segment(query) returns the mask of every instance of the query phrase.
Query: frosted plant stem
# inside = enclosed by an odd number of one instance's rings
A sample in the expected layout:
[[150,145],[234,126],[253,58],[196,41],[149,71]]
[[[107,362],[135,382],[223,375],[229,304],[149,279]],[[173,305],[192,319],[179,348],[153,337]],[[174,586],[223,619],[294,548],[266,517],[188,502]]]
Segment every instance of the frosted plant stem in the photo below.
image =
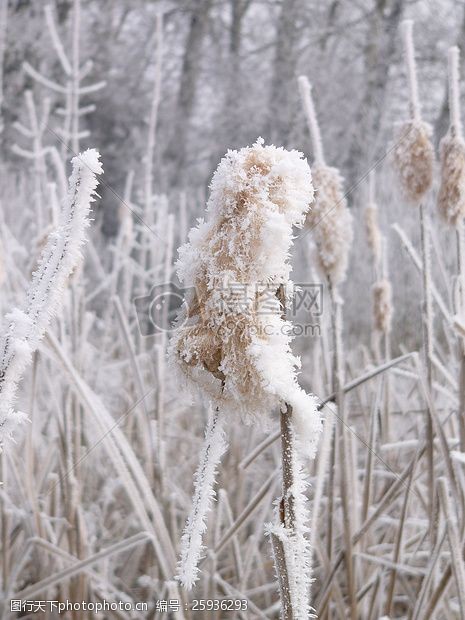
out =
[[[335,520],[334,508],[335,498],[335,476],[337,457],[337,446],[336,431],[331,436],[331,454],[328,481],[328,518],[329,516],[327,543],[327,552],[329,561],[331,561],[334,547],[334,542],[335,530],[334,526]],[[334,344],[335,338],[335,319],[334,312],[333,293],[330,279],[328,277],[328,288],[331,306],[331,327],[333,339],[332,374],[331,376],[333,397],[332,398],[335,403],[337,402],[336,360],[335,348]]]
[[448,57],[449,89],[449,97],[450,121],[451,133],[455,136],[460,136],[462,132],[462,127],[460,115],[459,88],[459,48],[454,46],[449,48]]
[[166,469],[166,457],[164,437],[165,435],[164,413],[165,409],[165,353],[164,349],[161,345],[157,345],[155,350],[156,360],[156,378],[157,382],[156,401],[156,446],[158,457],[160,489],[164,489],[164,473]]
[[[410,491],[417,463],[417,461],[414,461],[408,480],[404,496],[398,528],[396,536],[396,540],[394,548],[393,560],[393,564],[401,563],[401,557],[406,518],[408,509],[410,496]],[[397,575],[397,571],[394,569],[391,573],[387,590],[386,601],[385,606],[386,610],[385,612],[388,617],[391,617],[393,612],[394,597]]]
[[283,541],[273,532],[271,532],[271,539],[278,582],[281,605],[281,616],[283,620],[292,619],[292,606],[288,572],[287,570],[286,559]]
[[463,560],[462,547],[459,531],[455,517],[454,517],[449,495],[449,491],[446,478],[439,478],[439,493],[442,506],[445,514],[447,534],[450,548],[452,572],[455,579],[456,583],[460,613],[460,618],[465,618],[465,565]]
[[14,411],[13,407],[19,382],[53,317],[61,307],[70,276],[80,263],[81,257],[81,248],[86,239],[85,231],[89,223],[88,216],[97,184],[96,175],[103,173],[98,152],[94,150],[88,150],[72,159],[73,168],[67,196],[63,203],[59,224],[55,231],[49,235],[46,245],[42,252],[37,269],[33,274],[32,279],[23,308],[16,308],[5,317],[4,330],[1,338],[0,373],[0,445],[10,438],[17,425],[24,420],[24,415]]
[[71,108],[71,145],[74,153],[78,153],[80,140],[79,129],[79,91],[80,81],[79,77],[80,61],[80,30],[81,0],[74,0],[73,15],[72,59],[71,92],[70,98]]
[[306,76],[300,76],[298,79],[299,89],[308,126],[311,137],[314,154],[315,165],[324,165],[324,155],[320,129],[318,123],[313,100],[311,93],[311,86]]
[[148,477],[153,470],[153,447],[151,439],[150,426],[150,416],[146,401],[143,397],[146,392],[146,388],[144,382],[143,374],[138,361],[135,346],[130,331],[130,327],[119,297],[115,296],[112,301],[113,301],[119,326],[122,334],[123,341],[129,354],[129,358],[135,381],[138,399],[141,399],[141,409],[138,408],[139,416],[138,420],[140,427],[141,442],[144,452],[144,462]]
[[[459,85],[459,50],[457,46],[449,47],[448,58],[448,69],[450,124],[450,134],[454,137],[462,138],[462,126],[460,112]],[[465,282],[464,227],[463,220],[458,220],[456,227],[456,239],[458,279],[458,293],[455,311],[462,321],[465,315]],[[459,373],[458,386],[459,400],[458,421],[460,444],[460,450],[465,453],[465,338],[458,333],[457,340],[459,363]]]
[[345,407],[344,379],[342,341],[342,324],[341,303],[330,278],[328,278],[329,293],[331,300],[333,339],[334,337],[333,383],[339,417],[338,416],[337,433],[340,456],[339,460],[340,466],[341,499],[343,515],[345,547],[345,555],[351,620],[357,620],[357,605],[354,578],[352,547],[352,521],[349,506],[349,465],[347,457],[347,419]]
[[[391,404],[390,373],[387,371],[384,381],[384,400],[383,423],[383,430],[382,428],[384,442],[390,442],[390,414]],[[391,358],[392,353],[391,348],[391,333],[389,328],[384,333],[384,363],[388,363]],[[383,238],[382,271],[382,277],[388,280],[389,278],[388,261],[388,253],[387,240]]]
[[[156,18],[156,39],[155,72],[154,87],[152,97],[152,103],[149,118],[147,138],[147,148],[145,156],[144,177],[144,220],[150,223],[153,219],[151,211],[155,209],[153,191],[153,169],[159,109],[161,94],[162,72],[163,40],[163,16],[162,12],[158,12]],[[139,253],[139,262],[144,272],[147,267],[149,259],[146,245],[147,241],[144,234],[141,235],[142,247]],[[145,287],[143,279],[139,276],[139,285],[142,292]],[[143,349],[146,343],[144,338],[141,342]],[[154,260],[152,264],[158,264]]]
[[[391,404],[390,375],[388,371],[385,376],[384,389],[384,399],[383,422],[383,438],[387,444],[390,440],[390,414]],[[385,362],[389,361],[391,357],[391,343],[390,332],[386,331],[384,335],[384,352]]]
[[[460,443],[460,448],[461,452],[465,452],[465,338],[458,334],[458,346],[460,362],[459,367],[459,405],[458,420]],[[464,223],[460,222],[456,230],[458,274],[459,298],[459,304],[458,313],[463,321],[465,314],[465,266]]]
[[199,571],[198,566],[200,557],[203,550],[202,538],[206,528],[206,518],[211,506],[211,502],[215,495],[214,486],[217,467],[227,446],[224,436],[222,416],[217,408],[213,413],[206,430],[205,439],[199,465],[195,475],[193,505],[181,539],[181,556],[178,566],[178,573],[177,578],[186,589],[191,589],[197,580]]
[[381,379],[370,418],[369,435],[369,443],[370,449],[367,453],[366,468],[364,476],[364,485],[362,511],[362,520],[365,522],[368,516],[369,506],[372,504],[373,490],[374,451],[376,446],[376,439],[378,431],[378,416],[380,397],[381,399],[380,392],[384,387],[382,379]]
[[3,98],[4,100],[3,88],[4,58],[6,46],[7,25],[8,13],[8,0],[0,0],[0,133],[3,133]]
[[283,487],[283,497],[281,511],[281,519],[285,527],[290,530],[294,530],[295,524],[294,496],[293,492],[294,478],[292,456],[292,452],[294,448],[292,438],[292,429],[291,425],[292,409],[287,403],[280,415],[281,431],[282,467]]
[[28,112],[29,122],[29,127],[26,127],[19,122],[15,123],[16,129],[31,140],[31,145],[29,149],[25,149],[17,145],[16,143],[12,145],[12,150],[19,156],[33,162],[33,177],[34,189],[33,196],[35,205],[36,233],[39,237],[43,232],[44,222],[48,223],[49,214],[44,209],[43,203],[44,189],[47,183],[47,174],[45,160],[45,156],[46,150],[43,146],[43,134],[48,122],[50,109],[50,101],[48,98],[44,99],[40,115],[31,91],[27,90],[25,93],[25,101]]
[[[433,378],[432,363],[434,347],[433,324],[433,309],[431,287],[431,259],[428,216],[425,211],[425,207],[422,202],[419,207],[421,238],[422,269],[423,287],[423,328],[427,385],[432,399]],[[429,506],[430,514],[430,527],[433,528],[433,517],[435,494],[434,464],[433,427],[431,412],[428,407],[428,415],[426,425],[428,476]]]
[[440,558],[440,553],[446,537],[446,532],[445,530],[437,536],[437,540],[435,545],[431,552],[428,567],[427,575],[423,578],[420,589],[417,594],[414,608],[411,616],[411,620],[418,620],[427,616],[421,616],[422,609],[434,575],[436,571],[435,570]]
[[404,50],[406,58],[407,73],[409,89],[410,107],[411,115],[412,119],[416,120],[420,118],[420,106],[418,92],[418,85],[416,71],[416,65],[414,53],[413,36],[413,20],[405,20],[402,24],[402,33],[404,46]]
[[52,42],[59,61],[64,71],[67,75],[71,75],[72,71],[72,68],[65,51],[56,26],[53,16],[53,12],[52,5],[47,4],[44,8],[45,19]]
[[[2,553],[2,558],[1,562],[2,568],[2,592],[5,592],[8,582],[10,571],[11,538],[10,533],[11,512],[7,510],[7,498],[5,494],[0,497],[1,514],[1,531]],[[3,489],[8,489],[8,475],[6,454],[4,452],[0,454],[0,463],[1,467],[0,471]]]
[[155,148],[158,113],[161,96],[162,68],[163,44],[163,14],[158,12],[156,18],[156,35],[157,47],[155,57],[155,73],[154,88],[152,98],[152,103],[149,120],[147,150],[146,154],[145,169],[144,188],[146,208],[150,207],[152,201],[153,183],[153,161]]
[[[311,552],[308,539],[306,535],[308,528],[307,522],[308,518],[304,491],[305,485],[292,418],[294,409],[287,402],[281,405],[280,420],[282,475],[282,495],[279,504],[279,524],[269,529],[275,560],[275,567],[278,579],[281,603],[281,620],[305,620],[309,613],[309,592],[311,565]],[[284,286],[280,285],[276,294],[281,306],[283,321],[285,318],[286,299]]]
[[308,617],[309,609],[309,596],[311,551],[306,534],[307,528],[306,521],[308,517],[305,508],[305,500],[302,483],[302,469],[299,460],[295,433],[292,422],[292,407],[286,403],[282,406],[280,417],[282,465],[282,496],[279,505],[279,525],[270,530],[281,599],[281,620],[304,620]]
[[331,435],[329,472],[327,488],[328,496],[328,521],[327,544],[327,553],[329,561],[331,561],[334,547],[334,530],[335,516],[334,512],[335,486],[335,467],[337,459],[336,456],[336,433],[333,431]]
[[[314,494],[313,507],[313,511],[310,532],[310,546],[313,552],[315,548],[318,529],[318,522],[319,512],[323,497],[325,476],[330,460],[332,440],[334,433],[334,424],[335,416],[330,414],[325,417],[324,421],[323,434],[319,451],[319,456],[316,475],[316,486]],[[326,407],[330,410],[332,408]]]
[[[175,227],[175,218],[174,214],[169,214],[167,217],[164,238],[166,240],[165,251],[163,262],[163,274],[164,282],[170,282],[172,276],[173,254]],[[169,310],[168,304],[165,304],[162,311],[162,324],[165,329],[169,329],[170,325],[169,324],[170,318],[168,314]]]
[[27,430],[25,441],[25,469],[27,472],[25,483],[31,506],[34,514],[36,531],[42,537],[42,526],[40,518],[40,514],[36,490],[33,484],[35,467],[36,465],[33,438],[34,440],[34,433],[38,431],[35,426],[35,414],[37,391],[37,377],[39,362],[39,355],[36,351],[33,357],[33,362],[31,384],[30,402],[29,407],[31,422]]

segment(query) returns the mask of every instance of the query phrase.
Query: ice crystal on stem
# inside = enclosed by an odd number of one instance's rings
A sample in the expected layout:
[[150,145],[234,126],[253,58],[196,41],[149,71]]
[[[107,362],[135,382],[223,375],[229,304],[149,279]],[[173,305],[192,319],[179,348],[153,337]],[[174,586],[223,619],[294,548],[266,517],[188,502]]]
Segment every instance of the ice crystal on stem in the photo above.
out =
[[80,249],[85,240],[85,230],[89,224],[88,215],[98,182],[96,176],[103,172],[97,150],[90,149],[72,159],[73,170],[69,182],[69,189],[61,211],[58,226],[49,236],[32,279],[23,308],[14,309],[6,315],[1,339],[0,354],[0,445],[12,437],[14,430],[28,416],[14,410],[13,406],[19,382],[51,320],[57,313],[62,303],[67,281],[81,259]]

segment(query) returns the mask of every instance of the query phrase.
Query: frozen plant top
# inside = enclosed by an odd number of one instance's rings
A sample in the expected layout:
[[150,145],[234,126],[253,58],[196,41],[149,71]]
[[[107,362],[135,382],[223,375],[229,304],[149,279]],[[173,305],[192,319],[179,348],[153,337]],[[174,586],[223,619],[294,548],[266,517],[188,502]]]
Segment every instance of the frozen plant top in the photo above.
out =
[[[99,152],[95,149],[88,149],[76,156],[71,160],[73,167],[83,168],[83,172],[86,173],[85,168],[87,168],[90,175],[99,175],[103,173],[103,167],[100,161],[100,156]],[[92,183],[95,187],[97,184],[94,179]]]
[[52,319],[59,311],[63,304],[65,291],[69,278],[81,260],[81,248],[86,240],[85,232],[89,222],[88,217],[91,204],[95,199],[95,193],[98,183],[97,176],[103,172],[98,152],[90,148],[72,159],[72,173],[70,177],[68,191],[62,205],[57,228],[50,233],[29,286],[26,298],[22,306],[13,309],[5,316],[0,337],[0,449],[6,440],[11,439],[15,428],[25,419],[26,415],[13,409],[19,382]]
[[403,122],[398,128],[391,154],[391,159],[399,181],[402,193],[408,202],[413,205],[418,205],[425,196],[431,187],[433,179],[434,151],[431,141],[432,131],[430,125],[420,119],[414,119]]
[[448,133],[442,139],[440,145],[441,181],[438,196],[438,205],[440,214],[446,223],[455,227],[462,227],[465,216],[465,142],[463,135],[460,109],[459,58],[459,49],[455,46],[449,49],[448,59],[449,89],[449,99],[450,121]]
[[276,296],[279,286],[288,287],[290,270],[289,253],[293,239],[292,226],[302,226],[314,196],[310,168],[301,153],[264,145],[260,138],[253,146],[236,151],[229,151],[220,163],[211,183],[211,193],[207,207],[207,221],[201,220],[189,235],[189,242],[179,250],[178,275],[185,285],[196,291],[186,313],[181,317],[171,345],[172,358],[191,386],[200,386],[222,411],[239,412],[243,419],[264,419],[282,400],[293,406],[297,426],[302,416],[313,425],[320,426],[313,398],[306,395],[298,386],[295,371],[300,361],[292,355],[290,348],[290,327],[282,317],[282,309]]
[[313,167],[313,175],[316,194],[314,204],[307,217],[306,224],[312,233],[316,246],[319,265],[324,275],[328,277],[333,285],[338,285],[345,279],[347,270],[350,249],[353,240],[352,219],[343,190],[343,180],[338,170],[323,164]]
[[180,277],[188,284],[194,284],[205,262],[205,256],[199,256],[195,249],[199,234],[207,234],[209,250],[214,250],[214,256],[210,256],[208,262],[208,276],[215,278],[219,276],[248,284],[269,281],[280,284],[287,280],[290,269],[287,259],[292,240],[292,225],[302,226],[309,206],[313,199],[313,190],[310,168],[301,153],[264,145],[260,138],[253,146],[236,151],[229,151],[221,161],[210,184],[211,194],[207,205],[208,223],[202,223],[191,232],[190,243],[181,249],[178,269]]
[[410,119],[400,124],[396,133],[391,157],[394,168],[397,174],[401,190],[407,201],[414,205],[420,204],[431,187],[433,178],[434,150],[431,141],[432,129],[421,117],[421,108],[418,93],[417,72],[415,58],[415,52],[413,40],[413,20],[404,20],[401,25],[409,90],[410,112]]

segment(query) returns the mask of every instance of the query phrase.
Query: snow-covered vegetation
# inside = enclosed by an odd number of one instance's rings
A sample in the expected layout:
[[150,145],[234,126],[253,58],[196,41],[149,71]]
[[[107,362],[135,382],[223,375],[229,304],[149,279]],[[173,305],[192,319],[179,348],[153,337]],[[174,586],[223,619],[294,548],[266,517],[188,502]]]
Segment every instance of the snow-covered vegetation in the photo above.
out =
[[[463,62],[458,18],[465,21],[464,7],[450,0],[430,4],[400,0],[322,3],[312,0],[128,0],[56,0],[46,3],[23,0],[0,0],[0,338],[0,617],[30,617],[10,609],[10,600],[126,603],[99,615],[78,609],[65,612],[68,618],[209,618],[302,620],[306,618],[444,620],[465,618],[465,234],[465,146],[462,123]],[[41,617],[57,617],[49,607]]]

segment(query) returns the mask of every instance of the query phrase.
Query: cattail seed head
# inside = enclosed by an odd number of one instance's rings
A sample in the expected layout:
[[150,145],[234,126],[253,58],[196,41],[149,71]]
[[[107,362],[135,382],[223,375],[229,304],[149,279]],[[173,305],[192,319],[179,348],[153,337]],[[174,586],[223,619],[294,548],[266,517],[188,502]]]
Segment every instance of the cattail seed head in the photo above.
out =
[[455,46],[449,49],[448,60],[449,96],[450,124],[448,134],[441,140],[440,149],[441,173],[441,182],[438,195],[438,208],[442,217],[447,224],[456,227],[460,225],[465,216],[465,143],[462,133],[462,126],[460,114],[459,85],[459,49]]
[[[180,249],[178,272],[180,279],[194,291],[171,340],[170,354],[174,367],[178,368],[191,386],[199,386],[222,411],[239,412],[245,420],[267,415],[282,399],[302,410],[302,398],[307,399],[306,406],[314,409],[314,401],[298,388],[294,370],[299,361],[291,354],[289,331],[282,317],[283,309],[275,294],[281,285],[287,286],[290,272],[289,251],[292,244],[292,225],[302,226],[313,195],[310,168],[300,153],[265,145],[260,140],[251,147],[229,152],[220,163],[211,183],[211,194],[207,205],[208,221],[199,223],[190,233],[188,243]],[[315,429],[320,419],[315,416]]]
[[311,209],[307,216],[306,225],[312,232],[316,244],[320,266],[324,274],[332,280],[333,284],[337,284],[345,279],[349,252],[353,237],[352,224],[352,217],[347,206],[347,202],[342,189],[342,178],[336,168],[324,165],[313,168],[313,179],[315,190],[315,199]]
[[382,246],[383,244],[382,237],[378,221],[378,208],[375,199],[375,170],[373,169],[369,172],[368,183],[368,199],[364,214],[365,227],[367,236],[368,244],[371,250],[375,263],[375,267],[379,267],[382,256]]
[[450,225],[455,227],[461,223],[465,216],[465,142],[462,137],[446,135],[441,142],[440,148],[441,168],[441,181],[438,196],[438,208],[441,215],[445,222]]
[[378,211],[376,203],[369,203],[365,209],[364,216],[366,232],[369,246],[376,264],[380,263],[382,252],[382,239],[378,222]]
[[374,326],[376,330],[384,334],[391,332],[392,312],[392,289],[390,281],[385,278],[375,283],[372,288],[373,298],[373,306]]
[[416,119],[402,123],[395,139],[395,144],[392,151],[392,162],[398,176],[402,192],[407,200],[414,205],[419,204],[432,185],[433,176],[434,154],[431,138],[432,131],[430,126],[422,120]]

